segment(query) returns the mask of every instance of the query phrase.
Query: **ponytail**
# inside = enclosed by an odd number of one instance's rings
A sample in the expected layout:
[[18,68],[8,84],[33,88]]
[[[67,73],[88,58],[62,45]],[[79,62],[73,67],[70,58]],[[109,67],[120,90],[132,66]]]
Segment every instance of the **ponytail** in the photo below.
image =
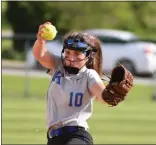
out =
[[99,39],[93,36],[89,37],[92,39],[88,39],[86,38],[87,43],[91,45],[92,48],[93,46],[95,50],[96,49],[97,52],[91,52],[94,53],[90,55],[92,55],[87,66],[87,68],[94,69],[100,76],[101,78],[103,74],[102,68],[102,64],[103,62],[102,53],[101,44]]

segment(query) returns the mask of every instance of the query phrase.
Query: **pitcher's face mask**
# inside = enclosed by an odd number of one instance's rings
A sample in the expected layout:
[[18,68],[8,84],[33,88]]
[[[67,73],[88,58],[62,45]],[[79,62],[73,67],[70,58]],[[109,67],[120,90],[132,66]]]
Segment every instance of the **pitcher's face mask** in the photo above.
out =
[[[68,73],[73,74],[77,74],[84,65],[86,65],[86,64],[90,58],[90,55],[92,51],[92,49],[87,43],[83,42],[82,42],[79,40],[72,39],[68,39],[64,45],[61,55],[62,60],[64,67],[64,68]],[[69,54],[70,50],[77,51],[78,54],[79,52],[81,56],[82,52],[84,54],[83,56],[85,55],[85,57],[81,57],[72,56],[68,57],[68,52]],[[72,65],[77,62],[83,61],[86,60],[85,63],[81,66],[79,67],[77,66]]]

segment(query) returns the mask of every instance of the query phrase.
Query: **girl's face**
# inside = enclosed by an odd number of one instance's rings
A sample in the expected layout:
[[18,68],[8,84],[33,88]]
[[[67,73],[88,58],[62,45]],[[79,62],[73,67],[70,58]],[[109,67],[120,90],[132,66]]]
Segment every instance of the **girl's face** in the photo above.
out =
[[87,58],[86,58],[85,54],[80,51],[71,50],[69,49],[65,49],[65,60],[66,66],[77,67],[75,68],[80,68],[87,62]]

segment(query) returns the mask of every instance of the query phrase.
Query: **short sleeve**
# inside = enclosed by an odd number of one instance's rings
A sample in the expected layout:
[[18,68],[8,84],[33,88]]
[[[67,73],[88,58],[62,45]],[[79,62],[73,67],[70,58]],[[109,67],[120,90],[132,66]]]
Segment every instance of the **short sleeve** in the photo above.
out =
[[48,74],[53,74],[54,71],[55,70],[60,68],[62,68],[63,64],[62,63],[61,57],[56,55],[53,55],[55,64],[54,70],[46,69]]
[[98,82],[102,83],[103,83],[103,82],[98,74],[95,70],[89,69],[88,78],[88,87],[90,90],[95,83],[100,83]]
[[58,56],[54,55],[55,65],[56,70],[57,69],[61,67],[62,67],[62,60],[60,56]]

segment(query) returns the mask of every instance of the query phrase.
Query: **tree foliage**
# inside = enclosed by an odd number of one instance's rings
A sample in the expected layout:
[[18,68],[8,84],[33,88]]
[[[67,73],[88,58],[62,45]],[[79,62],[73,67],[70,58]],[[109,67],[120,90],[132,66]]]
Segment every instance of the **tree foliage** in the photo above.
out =
[[[70,30],[78,30],[94,28],[110,28],[126,30],[132,31],[137,33],[141,33],[145,35],[148,33],[155,32],[156,30],[156,3],[152,2],[93,2],[68,2],[32,1],[8,1],[7,3],[8,5],[6,13],[6,17],[11,25],[14,33],[23,33],[25,34],[32,33],[36,34],[38,29],[39,25],[47,21],[51,22],[56,26],[59,33],[57,33],[61,35],[65,33]],[[18,51],[22,51],[23,46],[24,42],[14,41],[15,47]]]

